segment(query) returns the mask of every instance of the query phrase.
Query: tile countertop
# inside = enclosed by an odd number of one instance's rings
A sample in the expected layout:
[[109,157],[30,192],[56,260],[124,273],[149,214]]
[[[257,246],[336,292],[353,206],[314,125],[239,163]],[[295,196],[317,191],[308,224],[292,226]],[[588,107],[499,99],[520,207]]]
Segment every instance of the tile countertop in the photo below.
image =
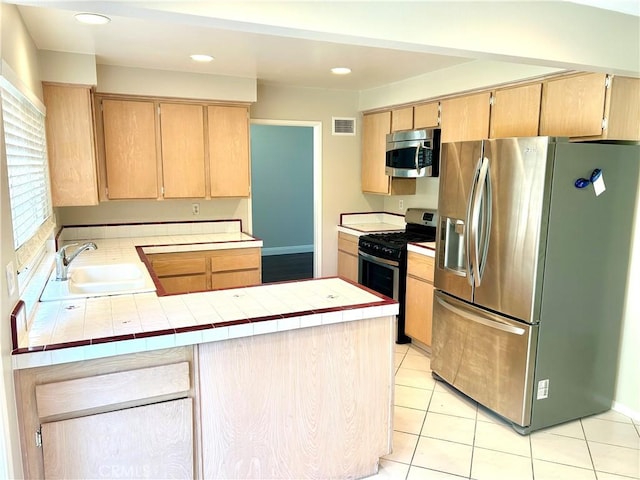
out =
[[404,231],[406,224],[403,215],[381,212],[375,212],[371,213],[345,213],[340,215],[340,223],[338,226],[338,231],[357,236],[370,233],[376,233],[398,231]]
[[435,257],[436,242],[421,242],[417,243],[411,242],[407,244],[407,249],[408,251],[424,255],[426,256]]
[[[327,324],[398,314],[398,302],[363,287],[338,278],[324,278],[223,290],[159,297],[155,291],[140,293],[40,302],[35,305],[29,328],[22,336],[15,335],[17,344],[12,356],[14,369],[28,368],[143,351],[175,347]],[[262,241],[241,232],[212,233],[111,238],[95,238],[98,250],[82,252],[71,266],[140,261],[135,248],[142,245],[144,253],[154,253],[262,246]],[[83,235],[71,233],[60,237],[60,243],[80,242]]]

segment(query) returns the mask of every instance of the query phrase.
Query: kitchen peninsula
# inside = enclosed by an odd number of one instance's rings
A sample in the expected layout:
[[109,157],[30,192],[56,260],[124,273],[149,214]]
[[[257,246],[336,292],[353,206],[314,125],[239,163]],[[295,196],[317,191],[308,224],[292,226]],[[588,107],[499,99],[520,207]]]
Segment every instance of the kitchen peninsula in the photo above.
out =
[[[337,277],[176,295],[159,296],[153,292],[39,302],[29,329],[21,334],[13,356],[25,475],[30,478],[85,478],[103,476],[226,478],[360,478],[376,473],[378,459],[391,451],[393,380],[393,324],[399,306],[394,301]],[[85,265],[101,251],[100,244],[117,243],[120,249],[103,249],[99,262],[130,260],[133,238],[94,238],[99,250],[83,253]],[[255,247],[258,240],[251,237],[217,244],[219,248]],[[172,241],[167,231],[159,243],[168,248]],[[67,241],[83,240],[69,229]],[[15,312],[16,326],[23,322],[20,310]],[[207,249],[217,247],[209,241]]]

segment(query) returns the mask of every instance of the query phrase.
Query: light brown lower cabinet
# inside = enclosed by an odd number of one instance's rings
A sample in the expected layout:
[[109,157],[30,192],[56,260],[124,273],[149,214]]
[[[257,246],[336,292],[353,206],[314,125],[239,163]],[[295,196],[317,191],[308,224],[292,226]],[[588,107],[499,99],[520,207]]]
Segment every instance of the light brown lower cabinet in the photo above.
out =
[[363,478],[376,473],[379,458],[390,452],[393,381],[393,316],[354,322],[318,326],[199,345],[197,354],[200,384],[200,412],[202,448],[202,477],[207,479],[222,478],[316,478]]
[[224,288],[232,288],[261,284],[261,248],[242,248],[207,251],[152,254],[148,255],[151,265],[163,288],[167,294],[178,294]]
[[192,398],[176,400],[99,414],[46,423],[41,425],[44,466],[44,479],[96,478],[193,478],[193,424]]
[[434,258],[408,251],[406,287],[405,322],[405,331],[407,335],[430,348],[432,336],[432,317],[434,285],[433,287],[434,264]]
[[21,431],[21,447],[25,479],[124,478],[195,478],[197,471],[194,425],[197,400],[192,346],[131,354],[14,371],[16,400]]
[[338,235],[338,276],[345,278],[354,282],[358,282],[358,238],[357,236],[339,232]]

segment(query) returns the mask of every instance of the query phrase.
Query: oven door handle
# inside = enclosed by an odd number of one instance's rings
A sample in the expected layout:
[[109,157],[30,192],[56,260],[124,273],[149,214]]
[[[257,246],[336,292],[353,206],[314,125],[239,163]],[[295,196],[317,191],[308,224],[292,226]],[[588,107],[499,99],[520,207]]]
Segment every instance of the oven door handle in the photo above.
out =
[[359,254],[363,259],[371,262],[388,266],[398,269],[399,267],[399,262],[394,262],[394,261],[381,258],[365,253],[359,250]]

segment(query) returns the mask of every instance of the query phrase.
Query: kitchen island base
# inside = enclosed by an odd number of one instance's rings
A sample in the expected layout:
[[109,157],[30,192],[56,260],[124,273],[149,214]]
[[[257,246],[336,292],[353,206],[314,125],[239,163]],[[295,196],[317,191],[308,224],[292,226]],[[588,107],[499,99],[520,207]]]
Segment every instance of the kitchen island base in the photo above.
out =
[[376,473],[379,458],[391,452],[393,405],[393,316],[375,319],[328,325],[199,345],[197,353],[200,377],[203,478],[362,478]]
[[[157,350],[19,370],[15,371],[24,471],[29,478],[92,477],[91,471],[114,477],[169,478],[173,473],[158,468],[153,456],[136,461],[129,456],[105,455],[122,445],[158,444],[166,448],[166,461],[176,465],[183,477],[210,478],[361,478],[377,473],[379,458],[391,452],[393,405],[394,316],[382,316],[217,341],[167,350]],[[101,435],[92,425],[101,418],[118,421],[108,422],[110,442],[90,442],[91,435]],[[67,423],[90,426],[80,444],[68,435]],[[171,432],[162,427],[165,416],[175,404],[185,414],[171,417]],[[121,420],[127,412],[137,412],[135,421]],[[302,327],[304,316],[279,321],[298,321]],[[61,435],[50,435],[46,432],[61,430]],[[33,435],[43,442],[37,446]]]

